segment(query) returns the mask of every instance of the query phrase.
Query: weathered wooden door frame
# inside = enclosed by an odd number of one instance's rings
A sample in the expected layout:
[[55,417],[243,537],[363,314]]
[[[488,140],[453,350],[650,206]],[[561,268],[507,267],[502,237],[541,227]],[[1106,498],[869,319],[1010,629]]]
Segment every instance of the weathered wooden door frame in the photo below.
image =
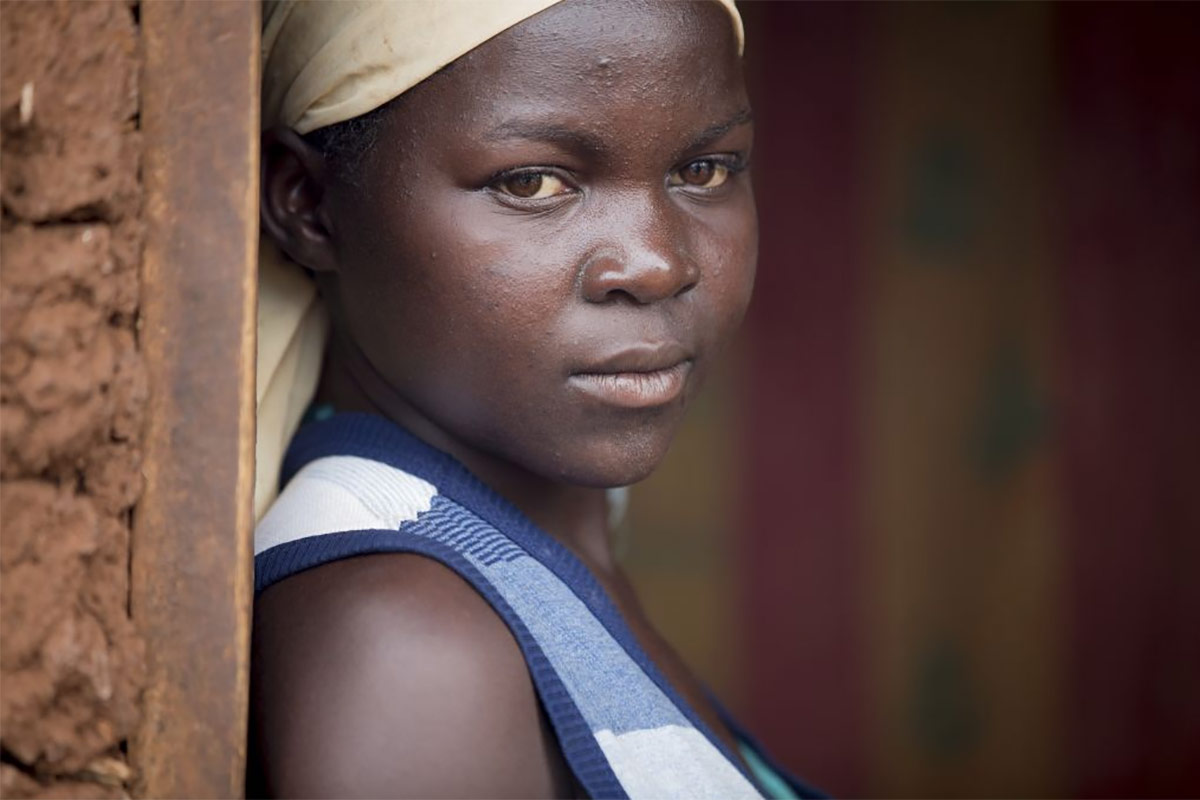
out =
[[260,3],[159,0],[141,4],[144,63],[141,120],[143,135],[146,236],[140,341],[150,375],[152,394],[146,431],[145,493],[136,510],[131,546],[131,613],[147,645],[148,680],[140,729],[130,745],[131,764],[139,775],[134,792],[141,797],[237,797],[243,793],[248,692],[252,576],[258,184]]

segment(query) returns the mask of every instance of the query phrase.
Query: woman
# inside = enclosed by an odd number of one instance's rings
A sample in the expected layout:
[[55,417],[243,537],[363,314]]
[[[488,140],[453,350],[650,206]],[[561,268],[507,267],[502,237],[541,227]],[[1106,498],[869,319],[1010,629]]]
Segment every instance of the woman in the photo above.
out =
[[[313,410],[330,418],[301,427],[283,466],[284,490],[257,529],[253,742],[266,791],[287,796],[793,796],[805,787],[785,781],[721,711],[646,620],[611,551],[605,489],[640,481],[660,462],[689,401],[745,311],[753,280],[757,226],[747,171],[753,130],[741,72],[741,27],[731,2],[542,2],[280,5],[265,8],[263,230],[284,257],[312,273],[332,331]],[[259,402],[264,437],[291,433],[268,412],[306,404],[301,353],[322,337],[319,311],[307,309],[309,322],[284,345],[268,334]],[[264,286],[265,321],[305,309],[305,284],[271,262],[262,279],[286,284],[284,302]],[[274,445],[260,440],[260,463],[272,468]]]

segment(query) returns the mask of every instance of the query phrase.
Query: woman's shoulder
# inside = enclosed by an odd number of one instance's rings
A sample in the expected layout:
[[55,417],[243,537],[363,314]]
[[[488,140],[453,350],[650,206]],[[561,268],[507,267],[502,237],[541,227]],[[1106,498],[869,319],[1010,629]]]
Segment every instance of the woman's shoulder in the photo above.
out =
[[522,653],[505,623],[467,582],[439,562],[415,554],[387,553],[339,560],[290,576],[260,593],[255,605],[252,704],[260,762],[270,791],[276,795],[413,796],[444,794],[450,786],[456,794],[550,796],[568,790],[565,768],[544,719]]

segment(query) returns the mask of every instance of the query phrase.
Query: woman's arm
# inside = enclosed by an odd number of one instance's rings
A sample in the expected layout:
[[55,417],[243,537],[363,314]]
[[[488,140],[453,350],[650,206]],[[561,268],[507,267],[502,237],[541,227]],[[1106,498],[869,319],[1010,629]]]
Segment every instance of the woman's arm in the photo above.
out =
[[289,797],[569,797],[572,784],[552,732],[544,719],[521,652],[505,624],[467,583],[437,562],[411,554],[384,554],[345,560],[297,574],[264,591],[255,606],[251,713],[265,786],[273,795]]

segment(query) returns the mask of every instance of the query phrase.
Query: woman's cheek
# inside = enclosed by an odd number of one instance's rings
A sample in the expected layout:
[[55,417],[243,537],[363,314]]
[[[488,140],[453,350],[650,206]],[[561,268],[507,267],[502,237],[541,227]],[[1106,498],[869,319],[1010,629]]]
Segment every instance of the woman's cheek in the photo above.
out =
[[753,288],[757,266],[758,250],[758,229],[756,209],[752,193],[747,185],[745,199],[741,206],[737,228],[738,248],[739,256],[734,267],[734,272],[742,294],[742,314],[748,304]]
[[757,225],[752,206],[749,211],[732,216],[720,230],[721,235],[714,237],[711,243],[712,262],[715,266],[710,277],[716,285],[714,289],[738,318],[744,311],[753,288],[757,257]]

